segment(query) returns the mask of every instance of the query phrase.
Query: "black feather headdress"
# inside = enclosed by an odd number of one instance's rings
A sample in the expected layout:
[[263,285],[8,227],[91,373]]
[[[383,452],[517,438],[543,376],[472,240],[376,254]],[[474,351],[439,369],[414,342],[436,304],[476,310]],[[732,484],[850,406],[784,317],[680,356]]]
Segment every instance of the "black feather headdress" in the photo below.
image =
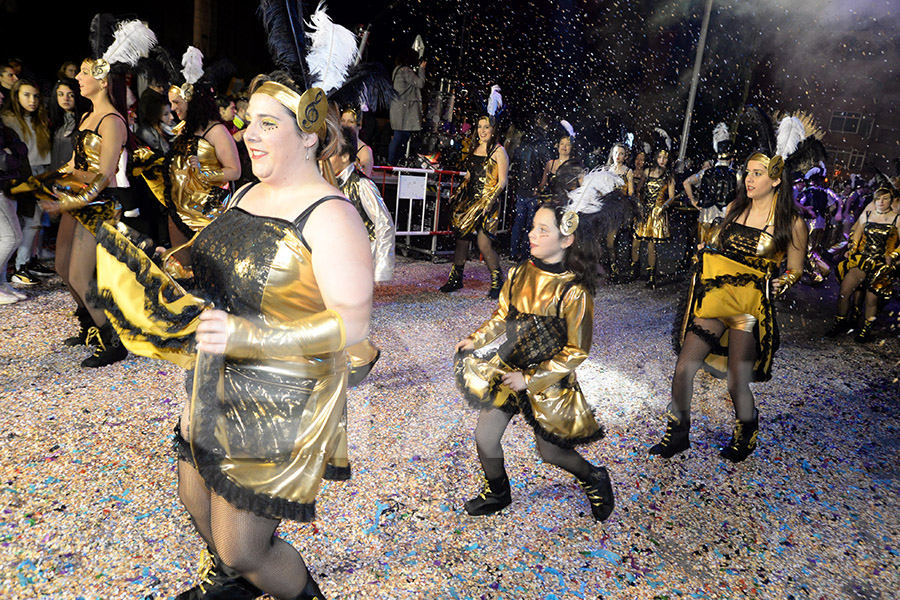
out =
[[277,68],[287,72],[301,85],[305,88],[309,86],[309,79],[305,64],[307,46],[304,28],[302,0],[261,0],[258,12],[267,34],[267,44],[271,57]]
[[91,48],[91,58],[96,59],[101,58],[105,50],[112,44],[114,37],[114,31],[119,19],[108,13],[99,13],[94,15],[90,27],[89,40]]
[[823,133],[817,126],[812,118],[803,113],[789,114],[782,115],[776,131],[770,118],[765,112],[754,106],[748,106],[742,116],[741,123],[749,125],[751,141],[740,144],[743,151],[749,149],[757,159],[762,159],[769,171],[769,176],[774,179],[780,178],[784,171],[790,173],[801,171],[825,161],[827,154],[823,145],[819,140]]
[[329,95],[329,99],[341,106],[363,106],[365,110],[373,112],[382,108],[388,107],[395,95],[395,91],[384,67],[379,63],[360,63],[350,68],[348,75],[342,86]]

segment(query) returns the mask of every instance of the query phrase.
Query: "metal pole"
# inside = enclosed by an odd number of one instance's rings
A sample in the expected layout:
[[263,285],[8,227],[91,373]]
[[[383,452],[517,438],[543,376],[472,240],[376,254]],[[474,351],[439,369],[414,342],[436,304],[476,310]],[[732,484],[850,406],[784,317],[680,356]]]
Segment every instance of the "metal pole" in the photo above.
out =
[[692,113],[700,77],[702,61],[711,13],[713,0],[707,0],[706,6],[696,53],[691,86],[679,150],[678,160],[683,161],[686,155],[687,145],[690,129]]

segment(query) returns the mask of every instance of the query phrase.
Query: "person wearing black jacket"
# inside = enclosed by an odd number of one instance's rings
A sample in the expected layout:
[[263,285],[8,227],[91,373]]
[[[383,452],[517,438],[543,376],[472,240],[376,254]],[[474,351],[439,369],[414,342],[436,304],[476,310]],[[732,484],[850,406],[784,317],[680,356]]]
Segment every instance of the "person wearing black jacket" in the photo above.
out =
[[510,248],[510,257],[515,263],[529,256],[527,235],[537,204],[537,189],[540,183],[545,163],[552,158],[552,154],[549,132],[550,121],[545,114],[537,114],[532,131],[526,134],[521,143],[514,152],[512,162],[512,178],[514,182],[516,196],[515,215],[511,231]]

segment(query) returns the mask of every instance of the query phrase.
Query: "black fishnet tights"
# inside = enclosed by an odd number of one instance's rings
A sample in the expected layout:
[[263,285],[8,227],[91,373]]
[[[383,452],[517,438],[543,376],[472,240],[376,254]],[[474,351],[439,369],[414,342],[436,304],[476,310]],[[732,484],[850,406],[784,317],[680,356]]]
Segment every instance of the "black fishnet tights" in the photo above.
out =
[[[492,409],[480,412],[475,432],[476,444],[479,457],[487,479],[496,479],[504,475],[504,457],[501,444],[501,440],[507,426],[513,415],[498,409]],[[593,470],[590,464],[573,449],[563,448],[536,436],[536,445],[539,453],[543,460],[567,471],[582,480],[586,480]]]
[[[754,334],[732,328],[729,332],[728,349],[728,390],[734,404],[736,417],[743,421],[751,421],[756,414],[754,400],[749,384],[752,379],[757,350]],[[711,349],[708,343],[692,332],[687,332],[678,359],[672,381],[671,395],[672,399],[671,410],[680,418],[690,416],[694,377]],[[721,321],[714,319],[695,319],[694,324],[708,332],[718,340],[724,332],[725,326]]]
[[215,493],[211,493],[194,467],[183,461],[179,463],[179,495],[197,530],[213,552],[227,565],[235,570],[261,590],[276,598],[287,599],[295,598],[306,585],[308,570],[299,553],[288,543],[274,535],[280,521],[259,516],[253,513],[237,509]]

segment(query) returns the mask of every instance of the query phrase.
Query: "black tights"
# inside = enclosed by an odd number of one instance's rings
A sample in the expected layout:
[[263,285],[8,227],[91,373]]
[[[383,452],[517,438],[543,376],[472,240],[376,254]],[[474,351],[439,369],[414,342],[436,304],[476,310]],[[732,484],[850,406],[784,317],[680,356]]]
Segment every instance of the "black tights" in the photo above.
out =
[[[496,479],[504,475],[504,457],[501,444],[501,440],[507,426],[513,415],[498,409],[491,409],[480,412],[475,432],[476,446],[481,464],[488,479]],[[575,450],[561,447],[551,443],[536,435],[535,439],[538,451],[543,460],[567,471],[581,480],[587,480],[593,470],[590,464]]]
[[[756,414],[754,400],[749,384],[752,379],[756,353],[756,343],[752,333],[731,328],[728,338],[728,390],[734,404],[736,417],[742,421],[751,421]],[[688,417],[690,413],[694,378],[712,348],[708,343],[693,332],[688,332],[685,336],[673,376],[671,393],[672,403],[671,408],[678,418]],[[717,339],[724,333],[725,325],[717,319],[694,319],[694,324],[708,332]]]
[[[858,289],[865,280],[867,276],[861,269],[853,268],[846,273],[841,283],[840,292],[837,305],[837,315],[844,317],[848,315],[855,296],[858,292]],[[870,291],[866,291],[865,298],[865,308],[864,317],[867,319],[874,319],[877,313],[878,307],[877,296]]]
[[211,550],[226,564],[263,591],[279,599],[295,598],[306,585],[308,571],[299,553],[288,543],[274,535],[280,521],[259,516],[251,512],[239,510],[208,489],[196,469],[188,463],[180,461],[178,465],[179,480],[178,485],[180,497],[196,528]]
[[[490,237],[480,229],[477,234],[477,242],[479,250],[484,258],[486,264],[491,271],[495,271],[499,269],[499,258],[496,251],[493,249]],[[454,264],[460,267],[464,266],[468,258],[469,253],[470,241],[463,239],[457,239],[456,242],[454,256]]]

